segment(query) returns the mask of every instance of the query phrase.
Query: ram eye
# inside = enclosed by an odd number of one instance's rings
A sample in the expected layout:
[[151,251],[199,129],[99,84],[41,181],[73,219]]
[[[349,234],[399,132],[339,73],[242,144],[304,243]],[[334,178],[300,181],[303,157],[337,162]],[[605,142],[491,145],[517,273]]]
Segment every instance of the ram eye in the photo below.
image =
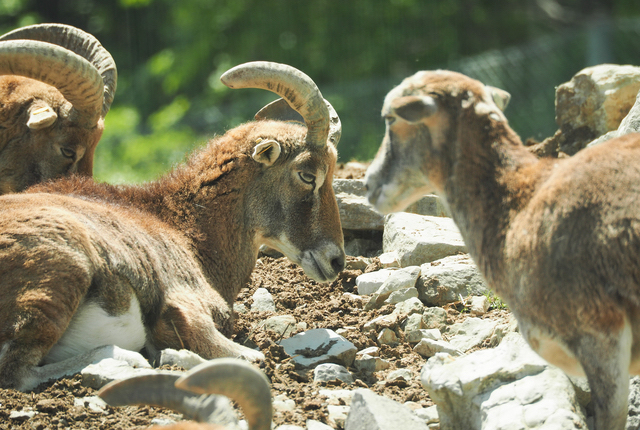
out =
[[302,181],[307,184],[312,184],[314,183],[316,178],[315,175],[303,172],[298,172],[299,176]]
[[66,148],[60,148],[61,154],[66,158],[72,159],[75,158],[76,154],[77,153],[73,150]]
[[384,120],[385,120],[388,125],[389,123],[389,125],[394,123],[396,119],[396,117],[392,115],[386,115],[385,117],[384,115]]

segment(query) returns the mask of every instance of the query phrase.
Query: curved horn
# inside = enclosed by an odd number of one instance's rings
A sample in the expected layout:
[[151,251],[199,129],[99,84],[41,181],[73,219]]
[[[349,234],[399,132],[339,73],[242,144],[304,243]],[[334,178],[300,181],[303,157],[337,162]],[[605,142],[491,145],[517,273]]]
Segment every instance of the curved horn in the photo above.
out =
[[113,58],[94,36],[75,27],[62,24],[38,24],[20,28],[0,36],[0,41],[22,39],[37,40],[58,45],[71,51],[89,61],[98,71],[103,78],[104,90],[104,96],[102,106],[102,117],[106,117],[114,98],[117,86],[117,69]]
[[[100,85],[100,90],[103,94],[102,99],[89,103],[81,99],[87,95],[82,93],[82,88],[71,88],[63,91],[55,83],[45,82],[57,87],[62,93],[66,99],[70,101],[79,112],[81,117],[94,117],[97,110],[103,118],[108,113],[116,91],[118,75],[115,62],[107,50],[103,48],[99,41],[92,35],[72,26],[61,24],[38,24],[17,29],[0,36],[0,46],[5,41],[31,40],[50,43],[66,49],[82,57],[93,65],[102,78]],[[36,69],[31,73],[26,69],[22,76],[38,79],[39,69],[43,66],[36,60],[32,61]],[[32,53],[37,57],[46,45],[41,45],[44,47]],[[79,105],[73,100],[81,100]],[[92,127],[95,125],[96,119],[94,123],[88,125]],[[73,80],[77,79],[74,75]]]
[[[268,104],[255,114],[254,118],[257,120],[274,119],[274,120],[304,122],[304,118],[299,113],[292,109],[290,105],[282,97]],[[336,111],[330,103],[325,99],[324,101],[329,111],[330,121],[330,127],[328,141],[334,143],[332,144],[337,145],[341,136],[341,123]]]
[[196,366],[186,375],[177,380],[175,385],[179,388],[202,394],[206,393],[221,394],[237,402],[244,413],[250,430],[270,430],[272,418],[271,396],[269,383],[265,375],[250,364],[242,360],[229,358],[222,358]]
[[59,46],[44,42],[27,40],[0,41],[0,75],[18,75],[32,78],[56,87],[72,105],[77,114],[78,124],[83,127],[90,128],[96,125],[100,117],[103,98],[103,81],[96,68],[83,58]]
[[274,92],[286,100],[292,108],[303,116],[307,129],[307,142],[317,146],[326,146],[328,137],[331,119],[328,110],[321,93],[316,85],[310,77],[298,70],[288,65],[270,62],[251,62],[236,66],[223,74],[221,80],[225,85],[231,88],[260,88]]
[[172,409],[182,414],[185,418],[199,422],[213,423],[224,425],[237,425],[237,418],[229,401],[225,397],[213,395],[205,396],[176,388],[175,383],[180,375],[162,374],[149,374],[112,382],[104,386],[97,394],[110,406],[147,405]]

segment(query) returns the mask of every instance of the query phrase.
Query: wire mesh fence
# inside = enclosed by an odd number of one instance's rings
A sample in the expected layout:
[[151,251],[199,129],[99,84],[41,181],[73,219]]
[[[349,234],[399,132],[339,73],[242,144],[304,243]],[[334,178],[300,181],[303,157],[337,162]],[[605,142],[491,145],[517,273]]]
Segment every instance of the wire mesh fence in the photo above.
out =
[[[555,121],[555,89],[585,67],[606,61],[618,64],[640,65],[640,18],[616,20],[607,24],[606,32],[594,35],[590,29],[576,29],[542,37],[524,45],[497,50],[435,66],[433,68],[444,68],[460,72],[486,83],[507,90],[513,96],[506,112],[512,127],[525,140],[531,138],[539,141],[553,134],[557,128]],[[340,148],[341,160],[346,161],[352,158],[369,159],[373,157],[384,132],[384,127],[380,117],[380,110],[385,94],[394,86],[400,83],[400,79],[373,79],[367,81],[345,82],[322,88],[326,97],[334,103],[343,120],[343,136]],[[605,51],[598,53],[599,48]]]

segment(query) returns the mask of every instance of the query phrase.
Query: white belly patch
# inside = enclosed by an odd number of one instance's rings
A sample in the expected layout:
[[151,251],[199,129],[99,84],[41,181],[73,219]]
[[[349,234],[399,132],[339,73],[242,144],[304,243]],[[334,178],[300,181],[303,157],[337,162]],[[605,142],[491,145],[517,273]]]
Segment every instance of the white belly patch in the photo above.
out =
[[81,304],[62,337],[51,349],[43,361],[46,364],[58,362],[78,355],[100,346],[109,345],[115,345],[121,348],[133,351],[139,351],[144,347],[146,340],[146,333],[142,321],[141,309],[137,298],[133,294],[128,311],[118,316],[108,315],[97,303],[89,301]]

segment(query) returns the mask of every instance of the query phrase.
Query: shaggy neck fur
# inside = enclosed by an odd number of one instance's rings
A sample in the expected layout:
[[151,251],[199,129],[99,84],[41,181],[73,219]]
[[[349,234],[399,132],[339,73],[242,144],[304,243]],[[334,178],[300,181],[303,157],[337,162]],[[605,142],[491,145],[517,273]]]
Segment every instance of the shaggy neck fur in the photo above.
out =
[[523,146],[519,137],[505,122],[491,118],[487,115],[479,116],[471,107],[462,111],[459,122],[456,127],[455,144],[450,149],[454,152],[451,156],[452,164],[445,186],[445,194],[453,216],[463,236],[469,252],[472,256],[493,287],[501,285],[498,281],[503,278],[504,270],[502,266],[506,232],[511,220],[527,205],[538,184],[548,176],[552,162],[538,159]]
[[[248,282],[257,257],[259,245],[256,241],[256,227],[247,225],[250,219],[245,219],[244,196],[247,191],[246,184],[259,169],[247,166],[247,164],[257,165],[249,155],[252,148],[244,137],[251,128],[251,123],[233,130],[209,143],[206,149],[193,155],[186,164],[177,168],[170,174],[156,181],[136,186],[116,186],[94,182],[90,179],[79,177],[69,178],[30,188],[28,192],[54,192],[121,206],[130,206],[132,211],[141,211],[152,214],[178,231],[183,233],[202,265],[205,274],[213,284],[221,286],[220,292],[228,303],[232,304],[239,291]],[[241,143],[248,147],[240,148]]]

